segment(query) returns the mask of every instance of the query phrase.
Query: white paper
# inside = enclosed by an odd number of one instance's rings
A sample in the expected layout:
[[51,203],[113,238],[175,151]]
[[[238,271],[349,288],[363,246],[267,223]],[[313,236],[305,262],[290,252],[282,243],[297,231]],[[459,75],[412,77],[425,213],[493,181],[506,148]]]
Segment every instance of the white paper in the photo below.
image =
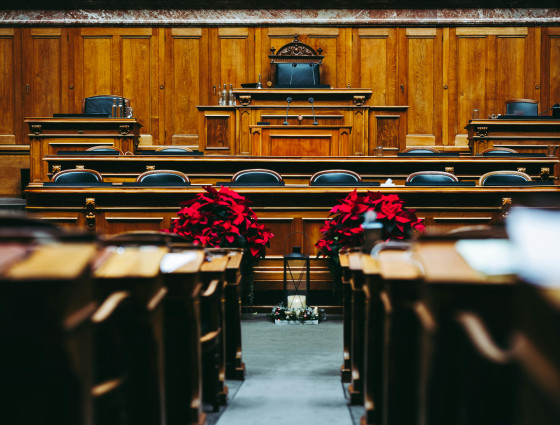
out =
[[509,241],[505,239],[487,239],[481,240],[475,239],[473,240],[461,240],[456,243],[456,248],[471,268],[487,275],[507,275],[515,273],[515,268],[512,259],[512,248]]
[[538,285],[550,287],[560,287],[560,211],[547,210],[531,208],[514,207],[510,211],[506,221],[507,232],[513,248],[512,256],[517,274],[526,281]]

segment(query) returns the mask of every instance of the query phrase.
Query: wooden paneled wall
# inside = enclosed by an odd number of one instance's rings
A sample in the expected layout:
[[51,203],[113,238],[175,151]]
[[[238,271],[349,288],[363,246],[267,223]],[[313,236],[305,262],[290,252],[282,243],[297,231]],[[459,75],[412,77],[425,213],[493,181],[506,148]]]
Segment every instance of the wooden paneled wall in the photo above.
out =
[[300,40],[316,49],[321,48],[325,57],[321,72],[321,82],[337,87],[372,88],[372,105],[409,105],[407,124],[407,145],[465,146],[466,142],[465,126],[476,108],[481,117],[505,112],[504,100],[512,98],[532,98],[540,101],[540,112],[560,101],[560,27],[491,27],[384,28],[302,27],[213,27],[150,28],[126,27],[0,28],[0,109],[0,144],[28,144],[23,121],[26,117],[49,116],[57,112],[80,113],[83,97],[99,94],[121,95],[131,99],[135,115],[143,125],[143,143],[159,145],[196,144],[200,131],[196,105],[218,104],[213,88],[255,82],[261,74],[263,85],[272,80],[268,55],[272,47],[277,49],[292,40],[294,34],[300,34]]

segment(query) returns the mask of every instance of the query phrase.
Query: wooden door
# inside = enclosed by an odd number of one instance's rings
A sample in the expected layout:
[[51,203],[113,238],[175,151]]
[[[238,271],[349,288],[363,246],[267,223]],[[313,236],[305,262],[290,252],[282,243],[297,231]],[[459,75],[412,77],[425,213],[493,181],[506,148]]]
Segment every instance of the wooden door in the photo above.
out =
[[406,146],[425,145],[442,145],[442,94],[443,90],[442,73],[443,68],[442,45],[442,28],[403,28],[398,30],[399,34],[398,39],[399,47],[398,84],[399,104],[408,105]]
[[392,106],[398,104],[397,83],[397,30],[393,28],[357,28],[353,30],[352,69],[352,87],[373,89],[369,105],[388,105]]
[[449,29],[449,62],[447,80],[449,93],[448,124],[449,144],[466,145],[466,132],[465,127],[473,116],[473,111],[478,110],[479,118],[487,118],[492,114],[505,114],[505,103],[507,99],[524,98],[540,100],[540,94],[538,88],[538,78],[539,49],[535,48],[541,42],[536,39],[534,28],[465,27]]
[[0,144],[28,144],[27,140],[23,140],[22,133],[22,109],[21,95],[22,91],[21,80],[21,63],[19,59],[21,58],[21,30],[12,28],[0,28],[0,62],[1,66],[0,79],[0,110],[3,112],[0,115]]
[[327,84],[336,88],[347,87],[351,82],[351,73],[347,73],[346,47],[347,33],[345,29],[338,28],[302,27],[274,27],[264,30],[261,39],[262,44],[260,51],[260,68],[263,74],[263,85],[269,81],[273,84],[275,79],[270,66],[270,60],[268,56],[271,48],[279,49],[286,44],[292,42],[296,33],[299,37],[299,41],[308,45],[317,51],[322,48],[321,54],[324,55],[323,63],[320,68],[320,78],[321,84]]
[[[560,103],[560,28],[556,27],[543,29],[542,56],[541,95],[541,111],[543,112],[547,110],[557,103]],[[550,110],[547,114],[551,114]]]
[[210,84],[208,73],[208,28],[172,28],[166,30],[165,59],[165,136],[162,143],[168,145],[174,144],[185,145],[196,144],[199,138],[197,105],[207,105],[211,101],[209,88]]
[[152,144],[159,144],[160,123],[163,113],[159,108],[161,93],[165,87],[159,76],[159,30],[154,28],[82,28],[78,40],[75,44],[75,87],[74,108],[81,110],[82,98],[98,95],[113,95],[122,96],[129,99],[134,115],[142,125],[141,132],[141,143]]
[[[33,117],[52,117],[54,113],[69,113],[68,60],[68,30],[64,28],[23,28],[23,56],[22,60],[23,68],[23,110],[24,118]],[[29,129],[24,129],[26,135]]]

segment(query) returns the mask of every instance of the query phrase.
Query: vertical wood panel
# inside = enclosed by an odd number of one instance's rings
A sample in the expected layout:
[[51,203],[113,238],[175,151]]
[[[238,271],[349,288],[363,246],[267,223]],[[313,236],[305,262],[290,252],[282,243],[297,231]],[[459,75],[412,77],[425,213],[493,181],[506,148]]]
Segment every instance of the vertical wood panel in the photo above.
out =
[[[179,145],[186,135],[198,134],[198,113],[196,106],[201,103],[201,86],[204,81],[204,87],[208,88],[207,70],[201,68],[201,57],[206,56],[207,46],[207,40],[206,31],[199,28],[191,28],[187,29],[174,29],[168,30],[168,43],[166,63],[166,131],[165,144],[172,144],[175,139]],[[184,140],[181,144],[187,144]]]
[[543,30],[542,57],[541,80],[542,98],[542,110],[550,109],[554,103],[560,103],[560,28],[547,28]]
[[497,73],[497,101],[498,105],[504,105],[500,113],[505,113],[505,101],[508,99],[521,98],[525,98],[525,76],[524,67],[526,59],[525,39],[519,38],[497,38],[497,62],[498,66]]
[[457,28],[455,33],[451,32],[449,75],[454,76],[450,81],[450,102],[456,102],[457,107],[449,110],[449,132],[455,134],[455,144],[466,144],[466,132],[464,128],[472,117],[474,109],[478,109],[480,119],[493,114],[505,114],[505,100],[516,98],[540,98],[539,92],[534,89],[538,66],[540,54],[534,47],[539,44],[534,39],[534,29],[520,28]]
[[472,113],[473,109],[478,109],[481,117],[488,116],[488,112],[486,106],[486,76],[487,61],[486,46],[487,40],[485,36],[482,38],[460,38],[457,42],[457,50],[456,54],[457,66],[458,107],[457,111],[458,129],[458,134],[467,134],[464,128],[472,117]]
[[110,70],[112,69],[111,56],[108,52],[111,52],[112,36],[101,36],[99,37],[85,37],[83,41],[83,63],[81,64],[83,68],[83,97],[88,97],[101,94],[112,94],[112,76]]
[[370,102],[371,105],[396,105],[396,90],[395,86],[396,78],[397,56],[396,33],[395,29],[374,28],[360,29],[354,31],[354,35],[356,39],[357,47],[354,51],[356,65],[354,66],[355,86],[365,88],[371,88],[373,92]]
[[24,30],[24,37],[23,44],[25,53],[23,57],[24,88],[24,117],[46,117],[51,116],[55,113],[68,112],[67,73],[68,71],[67,30],[58,28],[32,28]]
[[430,28],[411,28],[400,31],[399,56],[399,83],[403,85],[400,95],[402,104],[409,105],[407,121],[407,145],[442,145],[442,118],[441,113],[443,97],[442,30]]
[[0,115],[0,143],[11,144],[15,143],[18,138],[21,144],[21,98],[19,95],[21,88],[21,68],[18,61],[21,57],[21,33],[12,28],[0,28],[0,110],[3,112]]
[[142,133],[152,134],[155,129],[152,127],[152,113],[158,114],[153,108],[150,87],[153,87],[152,74],[150,71],[151,65],[151,60],[157,59],[150,54],[150,39],[124,36],[122,40],[122,92],[124,97],[131,99],[131,105],[133,105],[134,115],[140,118],[143,125]]

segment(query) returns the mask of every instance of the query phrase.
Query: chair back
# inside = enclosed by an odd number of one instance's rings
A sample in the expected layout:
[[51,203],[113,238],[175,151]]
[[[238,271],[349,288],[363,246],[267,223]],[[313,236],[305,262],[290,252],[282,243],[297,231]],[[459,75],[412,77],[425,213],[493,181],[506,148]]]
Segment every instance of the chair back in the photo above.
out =
[[436,154],[441,153],[440,151],[434,148],[428,147],[411,147],[404,150],[403,153],[412,153],[417,154],[415,153],[422,154],[429,154],[433,153]]
[[514,154],[518,154],[518,151],[515,150],[510,148],[500,147],[494,147],[492,148],[488,148],[481,152],[482,157],[483,156],[498,156]]
[[265,184],[270,183],[276,183],[283,182],[283,179],[281,175],[275,171],[266,169],[248,169],[237,172],[233,175],[231,181],[239,183],[261,183]]
[[93,146],[87,149],[86,148],[86,152],[101,152],[109,154],[114,154],[123,155],[123,154],[122,150],[116,147],[112,146],[105,146],[102,145],[98,146]]
[[416,183],[449,183],[458,182],[458,178],[454,175],[448,172],[436,171],[421,171],[412,173],[407,177],[406,182],[407,183],[411,182]]
[[489,172],[481,176],[479,180],[479,186],[496,185],[514,186],[520,184],[530,181],[532,181],[531,177],[527,174],[523,172],[517,171],[503,170],[505,171],[495,171]]
[[190,183],[189,177],[185,174],[179,171],[171,170],[151,170],[143,173],[139,175],[136,181],[142,183],[153,185],[165,185],[171,183]]
[[52,178],[52,182],[61,183],[99,183],[103,182],[103,177],[98,171],[90,169],[67,169],[56,173]]
[[109,95],[100,95],[88,97],[83,99],[83,114],[100,114],[110,116],[114,116],[125,117],[126,107],[130,106],[130,100],[121,96]]
[[332,170],[326,170],[320,171],[312,175],[309,182],[309,185],[336,184],[342,184],[346,183],[350,184],[362,182],[361,176],[357,173],[350,170],[334,169]]
[[528,99],[512,99],[510,100],[506,100],[506,114],[509,115],[538,116],[538,103],[536,100]]
[[156,152],[164,153],[168,153],[172,154],[173,153],[177,153],[192,152],[192,149],[185,147],[161,147],[156,149]]

